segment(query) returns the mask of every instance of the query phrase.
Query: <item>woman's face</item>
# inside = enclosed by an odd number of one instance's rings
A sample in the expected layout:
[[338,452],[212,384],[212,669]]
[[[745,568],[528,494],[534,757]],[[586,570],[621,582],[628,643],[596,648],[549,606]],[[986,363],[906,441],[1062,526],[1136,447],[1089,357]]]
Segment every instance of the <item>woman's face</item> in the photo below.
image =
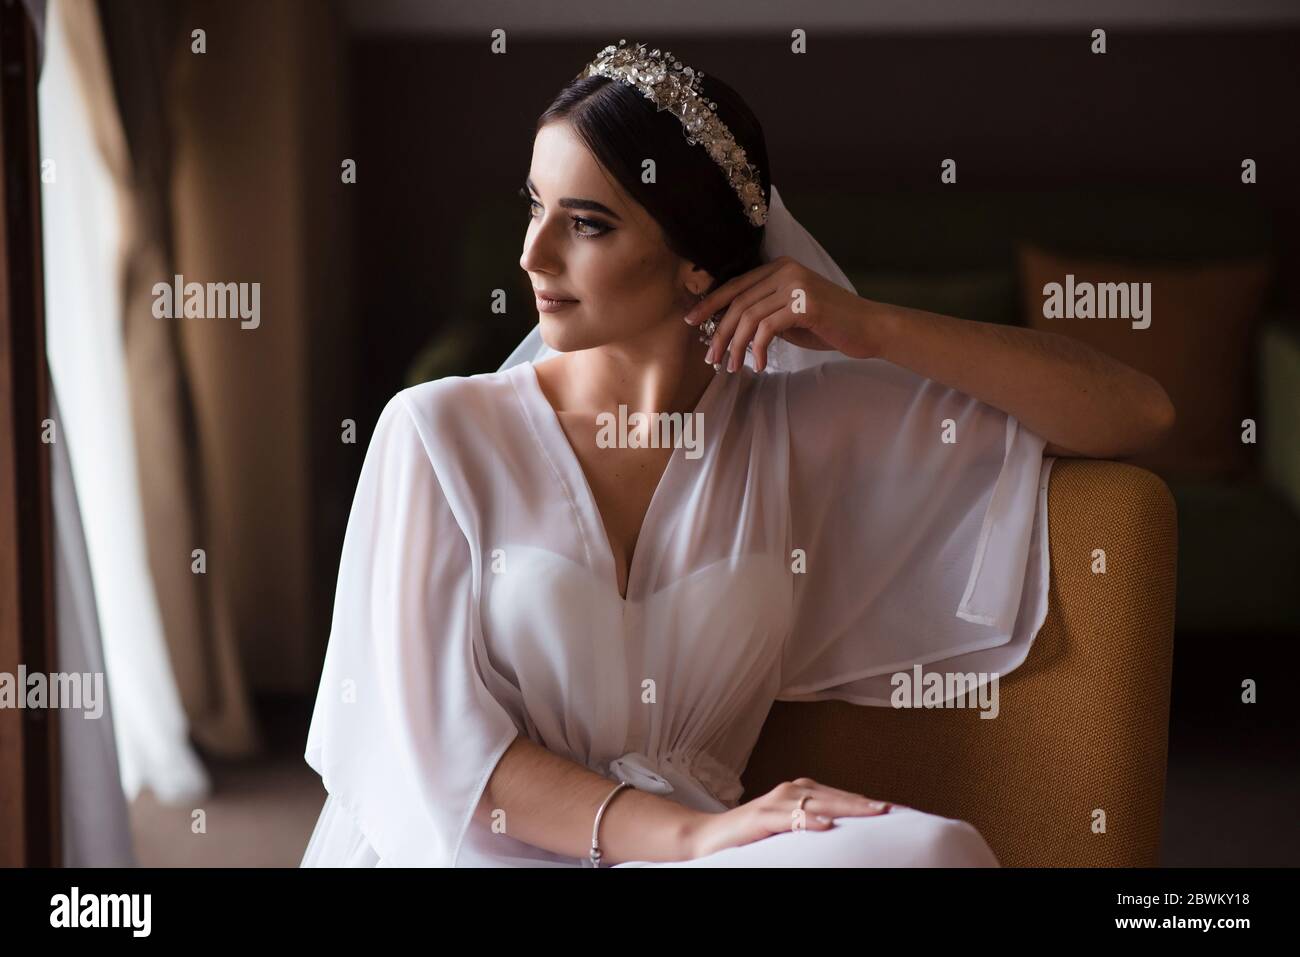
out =
[[566,353],[662,333],[669,322],[689,332],[681,318],[697,300],[688,291],[706,292],[710,277],[670,251],[659,226],[646,210],[617,184],[566,122],[551,122],[536,134],[526,192],[531,200],[520,266],[528,273],[535,292],[574,301],[553,312],[538,306],[541,336],[549,347]]

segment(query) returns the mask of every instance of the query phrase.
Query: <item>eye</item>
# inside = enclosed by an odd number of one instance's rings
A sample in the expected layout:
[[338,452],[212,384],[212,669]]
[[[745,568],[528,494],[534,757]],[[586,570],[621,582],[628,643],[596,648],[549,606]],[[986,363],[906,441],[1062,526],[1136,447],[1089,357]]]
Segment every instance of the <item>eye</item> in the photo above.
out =
[[596,221],[574,216],[576,217],[571,217],[575,224],[595,230],[594,232],[584,232],[578,231],[575,227],[575,231],[580,237],[587,238],[594,238],[603,235],[609,228]]
[[[587,239],[600,237],[612,229],[601,222],[572,215],[571,219],[575,224],[575,234],[581,238]],[[532,198],[526,187],[521,187],[518,191],[518,195],[526,201],[529,219],[533,218],[532,210],[533,206],[541,204]],[[583,231],[579,227],[584,228],[591,231]]]

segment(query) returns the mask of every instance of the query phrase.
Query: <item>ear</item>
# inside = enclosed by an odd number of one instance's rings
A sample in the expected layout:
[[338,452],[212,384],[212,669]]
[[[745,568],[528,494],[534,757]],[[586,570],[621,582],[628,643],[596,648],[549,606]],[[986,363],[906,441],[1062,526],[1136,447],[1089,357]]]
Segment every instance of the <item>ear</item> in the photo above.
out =
[[714,279],[708,271],[691,262],[683,260],[679,275],[679,281],[684,288],[697,298],[706,294],[714,286]]

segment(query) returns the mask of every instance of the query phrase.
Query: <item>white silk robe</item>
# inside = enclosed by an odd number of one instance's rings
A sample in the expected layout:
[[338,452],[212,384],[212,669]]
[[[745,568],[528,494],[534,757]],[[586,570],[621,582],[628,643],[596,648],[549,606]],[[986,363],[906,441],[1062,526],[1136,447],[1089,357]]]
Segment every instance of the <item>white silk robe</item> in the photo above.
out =
[[[626,599],[618,594],[613,554],[588,482],[530,361],[493,373],[443,379],[405,389],[391,399],[380,416],[359,480],[341,557],[331,635],[305,754],[329,793],[302,866],[584,866],[585,860],[551,853],[470,821],[499,756],[519,734],[596,771],[706,811],[723,811],[742,800],[740,777],[773,701],[839,700],[889,707],[892,675],[922,665],[929,671],[1006,675],[1023,661],[1047,613],[1047,488],[1052,458],[1043,456],[1045,441],[996,408],[883,360],[838,359],[794,372],[720,372],[701,397],[702,455],[675,448],[647,511],[629,571]],[[780,834],[690,864],[990,864],[998,862],[972,826],[907,807],[877,818],[840,818],[832,831]]]

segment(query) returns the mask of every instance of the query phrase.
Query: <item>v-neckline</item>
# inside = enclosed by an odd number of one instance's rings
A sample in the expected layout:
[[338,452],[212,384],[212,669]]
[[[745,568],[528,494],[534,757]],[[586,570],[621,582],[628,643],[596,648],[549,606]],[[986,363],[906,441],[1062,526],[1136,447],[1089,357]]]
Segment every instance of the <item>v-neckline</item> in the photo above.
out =
[[[525,375],[534,400],[540,403],[546,412],[533,421],[550,433],[551,445],[558,447],[563,469],[567,472],[566,485],[579,488],[585,499],[585,518],[592,520],[597,527],[588,533],[605,542],[604,554],[613,593],[623,604],[635,600],[636,574],[644,548],[647,533],[653,534],[656,506],[668,493],[664,491],[680,469],[678,462],[685,450],[680,444],[674,447],[656,485],[642,519],[628,564],[625,593],[619,590],[617,558],[608,528],[585,470],[565,431],[558,413],[543,390],[533,361],[527,360],[519,364],[529,367]],[[719,372],[709,383],[689,415],[702,412],[720,390],[718,381],[733,374]]]

